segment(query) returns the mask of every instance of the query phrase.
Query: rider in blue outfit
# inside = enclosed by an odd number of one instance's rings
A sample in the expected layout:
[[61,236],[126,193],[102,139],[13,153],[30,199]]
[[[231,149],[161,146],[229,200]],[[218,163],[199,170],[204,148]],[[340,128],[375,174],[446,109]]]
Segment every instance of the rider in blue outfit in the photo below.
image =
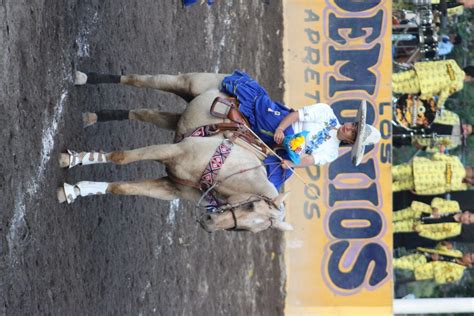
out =
[[[236,70],[233,74],[225,78],[222,83],[221,91],[236,97],[239,102],[239,111],[245,115],[249,122],[253,131],[269,146],[273,148],[277,145],[274,140],[274,133],[283,118],[287,116],[292,110],[277,102],[272,101],[264,88],[259,85],[256,81],[243,72]],[[270,155],[263,162],[266,167],[269,181],[273,183],[279,191],[282,185],[291,175],[293,171],[282,168],[280,161],[276,156]],[[278,155],[285,159],[289,159],[288,155],[285,150],[277,150]],[[284,132],[285,136],[294,134],[291,124]]]
[[338,157],[340,144],[353,145],[352,154],[353,162],[357,165],[362,161],[365,146],[378,143],[380,139],[380,132],[374,127],[365,123],[366,102],[362,102],[361,107],[362,111],[358,111],[357,122],[347,122],[341,125],[332,109],[328,104],[318,103],[304,107],[296,111],[292,110],[277,102],[272,101],[265,90],[257,82],[244,72],[237,70],[234,73],[224,78],[221,84],[221,91],[237,98],[239,102],[239,111],[248,119],[251,128],[269,147],[274,148],[288,138],[286,136],[305,133],[305,141],[304,150],[299,152],[297,161],[290,159],[287,151],[283,149],[277,151],[278,155],[284,159],[284,164],[275,156],[268,156],[264,161],[269,179],[278,190],[286,180],[291,176],[292,172],[288,167],[304,167],[312,165],[322,165],[330,163]]

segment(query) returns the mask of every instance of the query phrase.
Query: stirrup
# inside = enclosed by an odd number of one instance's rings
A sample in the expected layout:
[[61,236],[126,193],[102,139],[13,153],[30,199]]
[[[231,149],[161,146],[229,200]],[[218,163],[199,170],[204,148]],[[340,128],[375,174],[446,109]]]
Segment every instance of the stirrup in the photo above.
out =
[[78,165],[86,165],[102,163],[106,163],[106,154],[102,152],[89,152],[85,153],[81,160],[80,155],[80,153],[68,149],[69,159],[69,166],[67,167],[71,168]]
[[76,200],[78,196],[99,195],[105,194],[108,186],[108,182],[100,182],[82,181],[73,185],[67,184],[69,183],[64,183],[63,187],[66,200],[68,204],[72,203]]

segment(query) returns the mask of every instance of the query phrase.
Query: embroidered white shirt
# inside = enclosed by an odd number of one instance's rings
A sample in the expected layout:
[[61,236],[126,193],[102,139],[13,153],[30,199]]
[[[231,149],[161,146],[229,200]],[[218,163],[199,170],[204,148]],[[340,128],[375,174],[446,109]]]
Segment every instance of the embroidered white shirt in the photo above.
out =
[[327,139],[312,152],[315,165],[322,165],[327,164],[338,158],[340,141],[337,137],[337,130],[341,125],[333,111],[329,105],[322,103],[317,103],[312,105],[306,106],[298,110],[299,117],[298,121],[294,122],[292,126],[295,133],[299,133],[305,130],[309,132],[307,139],[309,141],[315,138],[319,132],[325,129],[329,124],[330,120],[336,120],[335,128],[329,131],[329,138]]

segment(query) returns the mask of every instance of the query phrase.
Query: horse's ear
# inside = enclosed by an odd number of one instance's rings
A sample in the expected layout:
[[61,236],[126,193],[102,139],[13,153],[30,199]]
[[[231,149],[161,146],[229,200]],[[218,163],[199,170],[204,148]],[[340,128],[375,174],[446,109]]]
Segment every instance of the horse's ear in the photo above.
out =
[[293,230],[293,226],[290,224],[289,223],[277,220],[272,223],[272,227],[282,231],[289,231]]
[[286,192],[280,194],[275,198],[273,200],[274,204],[278,206],[278,208],[287,197],[289,195],[290,191]]

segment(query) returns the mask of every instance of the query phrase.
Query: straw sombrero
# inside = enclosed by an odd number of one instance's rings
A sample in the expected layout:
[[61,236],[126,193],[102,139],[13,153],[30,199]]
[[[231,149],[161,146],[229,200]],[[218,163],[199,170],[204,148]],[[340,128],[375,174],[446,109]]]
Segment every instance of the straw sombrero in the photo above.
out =
[[374,127],[366,123],[367,109],[367,105],[365,100],[362,102],[357,115],[357,119],[358,127],[356,139],[354,144],[352,148],[351,157],[352,161],[356,166],[360,164],[364,155],[365,146],[375,144],[379,142],[381,138],[380,132]]

